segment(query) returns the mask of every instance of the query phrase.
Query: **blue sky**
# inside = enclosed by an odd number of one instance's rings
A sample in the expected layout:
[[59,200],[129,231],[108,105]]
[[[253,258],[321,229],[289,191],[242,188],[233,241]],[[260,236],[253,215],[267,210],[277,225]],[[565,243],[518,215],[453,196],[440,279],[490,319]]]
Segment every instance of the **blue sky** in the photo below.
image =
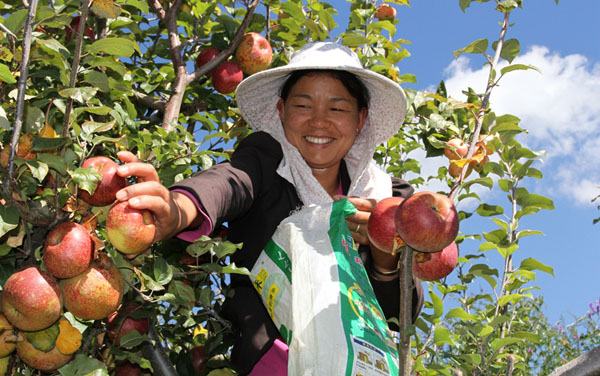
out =
[[[542,74],[533,71],[517,72],[506,77],[492,95],[491,104],[496,113],[509,113],[521,117],[521,126],[530,132],[520,141],[533,150],[545,150],[547,155],[543,163],[536,164],[544,174],[544,180],[528,180],[525,184],[530,191],[549,197],[554,201],[556,210],[543,211],[520,222],[520,227],[544,232],[545,236],[533,236],[523,239],[515,259],[533,257],[554,268],[554,277],[538,271],[537,283],[546,301],[544,311],[551,321],[572,321],[572,315],[581,316],[589,310],[589,304],[600,299],[597,277],[600,265],[600,224],[592,225],[593,219],[600,216],[600,212],[591,201],[600,191],[600,166],[597,154],[600,149],[600,32],[596,17],[600,14],[600,0],[560,1],[557,6],[553,0],[524,0],[524,8],[513,11],[507,37],[519,39],[522,52],[516,62],[533,65],[541,69]],[[460,91],[470,86],[482,93],[487,71],[478,55],[463,55],[456,61],[452,53],[477,39],[486,38],[492,41],[497,39],[502,15],[493,9],[495,2],[480,4],[475,2],[463,14],[456,0],[411,0],[411,6],[395,6],[398,11],[397,37],[412,42],[406,47],[412,55],[399,63],[400,73],[413,73],[419,82],[405,86],[412,89],[433,91],[441,79],[445,80],[449,93],[459,99],[464,99]],[[481,233],[495,228],[489,219],[475,219],[464,222],[462,230],[466,233]],[[350,3],[344,0],[329,1],[340,13],[336,19],[339,26],[346,25]],[[505,204],[504,195],[481,191],[485,202]],[[423,166],[424,175],[448,162],[433,159]],[[465,243],[462,252],[475,252],[479,245]],[[499,268],[499,260],[490,252],[490,264]]]

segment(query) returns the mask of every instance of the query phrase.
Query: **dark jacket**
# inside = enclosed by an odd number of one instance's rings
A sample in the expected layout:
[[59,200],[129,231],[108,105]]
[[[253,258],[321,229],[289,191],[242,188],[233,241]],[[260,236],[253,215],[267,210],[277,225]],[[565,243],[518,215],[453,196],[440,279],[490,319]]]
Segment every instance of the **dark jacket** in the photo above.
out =
[[[250,270],[281,221],[302,205],[293,185],[278,175],[276,171],[283,156],[280,144],[265,132],[256,132],[244,139],[233,154],[230,162],[217,165],[175,185],[171,189],[184,189],[194,195],[217,228],[224,222],[228,223],[228,240],[237,243],[243,243],[243,248],[234,254],[231,261]],[[248,373],[260,358],[270,347],[279,334],[259,296],[247,276],[232,275],[232,285],[235,289],[235,296],[227,299],[223,307],[222,315],[233,323],[240,333],[232,350],[231,359],[242,375]],[[398,280],[384,282],[371,278],[371,282],[380,305],[387,318],[398,317],[399,307],[399,289]],[[414,189],[402,179],[392,178],[394,196],[409,197]],[[423,290],[418,279],[413,294],[413,321],[419,315],[423,302]],[[359,252],[370,277],[372,263],[368,246],[360,246]],[[341,175],[343,193],[349,189],[350,181],[346,167],[342,162]]]

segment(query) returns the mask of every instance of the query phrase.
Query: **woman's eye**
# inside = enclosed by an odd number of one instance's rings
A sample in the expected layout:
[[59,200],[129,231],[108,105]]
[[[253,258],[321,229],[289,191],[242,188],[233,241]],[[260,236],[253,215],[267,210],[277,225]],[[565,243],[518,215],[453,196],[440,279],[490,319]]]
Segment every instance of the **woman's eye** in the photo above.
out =
[[346,112],[346,110],[342,108],[331,108],[332,111],[342,112]]

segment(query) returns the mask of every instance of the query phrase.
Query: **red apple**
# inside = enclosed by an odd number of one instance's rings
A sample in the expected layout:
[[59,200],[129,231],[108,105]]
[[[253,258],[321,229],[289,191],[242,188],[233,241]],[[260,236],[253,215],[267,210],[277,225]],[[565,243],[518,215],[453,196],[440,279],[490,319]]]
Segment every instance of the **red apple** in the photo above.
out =
[[106,327],[108,335],[116,346],[120,346],[120,341],[123,336],[134,330],[141,334],[147,334],[149,327],[149,321],[148,317],[134,318],[130,315],[134,312],[141,312],[142,306],[135,302],[132,302],[122,307],[116,312],[115,312],[108,317]]
[[192,358],[192,365],[194,369],[196,375],[200,375],[200,373],[204,371],[206,367],[207,358],[205,348],[204,346],[196,346],[190,350],[190,354]]
[[250,75],[266,69],[270,66],[272,60],[273,54],[272,48],[268,40],[260,34],[255,32],[247,32],[242,38],[235,52],[235,59],[244,73]]
[[114,204],[109,210],[106,221],[107,236],[112,245],[121,252],[125,254],[138,254],[147,250],[152,244],[154,240],[155,232],[154,218],[149,210],[141,210],[130,207],[127,201],[122,201]]
[[130,362],[125,361],[125,362],[119,364],[115,369],[115,371],[114,376],[141,376],[143,373],[141,368],[139,365],[130,363]]
[[[221,51],[213,47],[208,47],[206,48],[200,52],[196,59],[195,64],[196,69],[198,69],[202,66],[206,64],[215,58]],[[214,71],[214,69],[211,71],[207,72],[207,75],[211,75]]]
[[239,84],[243,79],[243,73],[239,65],[234,62],[228,61],[222,63],[213,71],[212,78],[212,82],[213,86],[219,93],[224,94],[228,94],[234,92]]
[[43,255],[43,261],[48,271],[56,278],[69,278],[84,272],[89,266],[92,260],[94,249],[92,239],[88,230],[83,226],[79,224],[71,222],[65,222],[58,225],[51,230],[47,237]]
[[[66,40],[68,43],[71,39],[72,35],[72,33],[77,33],[81,17],[82,16],[74,16],[69,26],[66,26]],[[90,27],[86,25],[86,27],[83,34],[93,40],[95,40],[95,37],[94,30]]]
[[398,251],[400,247],[406,245],[397,234],[395,223],[395,216],[399,205],[404,199],[401,197],[390,197],[381,200],[376,204],[369,217],[367,228],[367,234],[370,241],[375,247],[385,252],[394,253]]
[[60,285],[64,298],[64,302],[65,308],[78,318],[84,320],[97,320],[104,319],[117,310],[122,300],[124,289],[124,280],[118,268],[107,255],[101,254],[85,272],[71,278],[60,281]]
[[375,17],[379,20],[392,19],[396,17],[396,9],[390,5],[388,4],[383,4],[376,8]]
[[[462,140],[458,138],[453,138],[445,143],[452,148],[445,148],[444,153],[448,159],[453,160],[464,158],[468,154],[469,145]],[[454,149],[453,151],[452,146]]]
[[433,253],[413,252],[412,269],[413,275],[424,281],[430,281],[439,280],[445,277],[451,273],[457,265],[458,253],[458,248],[456,243],[452,242],[449,246],[445,247],[442,251]]
[[48,327],[58,320],[61,314],[63,305],[61,294],[58,283],[52,275],[34,266],[31,266],[13,273],[4,284],[1,303],[3,313],[13,326],[26,331],[36,331],[44,329]]
[[99,173],[103,175],[95,190],[93,196],[83,189],[79,189],[78,193],[80,198],[87,203],[93,206],[105,206],[113,203],[116,199],[116,193],[127,185],[127,181],[125,177],[122,177],[117,174],[118,164],[108,157],[102,156],[95,156],[84,161],[81,167],[86,168],[92,168]]
[[72,358],[73,354],[66,355],[60,352],[56,346],[47,352],[42,351],[37,349],[27,340],[25,336],[21,334],[22,340],[18,341],[16,348],[17,350],[17,354],[22,362],[38,370],[47,372],[56,370],[69,362]]
[[451,199],[444,195],[432,192],[423,191],[425,192],[419,192],[404,200],[400,205],[396,213],[396,227],[398,234],[404,241],[408,245],[415,250],[423,252],[438,252],[454,241],[458,233],[459,225],[459,220],[457,212]]
[[9,355],[14,351],[16,347],[16,343],[15,338],[13,331],[13,327],[10,323],[6,318],[4,314],[0,313],[0,359]]

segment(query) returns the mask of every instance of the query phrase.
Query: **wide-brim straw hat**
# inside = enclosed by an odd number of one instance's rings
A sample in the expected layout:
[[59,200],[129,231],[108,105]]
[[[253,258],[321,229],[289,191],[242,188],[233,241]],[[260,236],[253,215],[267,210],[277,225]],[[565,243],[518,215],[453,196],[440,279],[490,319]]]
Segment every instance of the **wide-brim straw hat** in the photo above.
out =
[[334,42],[317,42],[307,44],[293,54],[288,65],[265,70],[254,74],[241,81],[236,91],[236,98],[238,106],[243,117],[255,131],[265,131],[271,134],[280,132],[270,128],[281,126],[278,116],[277,103],[280,98],[280,90],[290,73],[297,70],[343,70],[354,74],[364,83],[369,92],[370,100],[367,120],[363,129],[355,142],[364,143],[372,147],[384,142],[396,133],[404,121],[407,108],[406,96],[400,85],[383,75],[364,68],[356,54],[349,48]]

